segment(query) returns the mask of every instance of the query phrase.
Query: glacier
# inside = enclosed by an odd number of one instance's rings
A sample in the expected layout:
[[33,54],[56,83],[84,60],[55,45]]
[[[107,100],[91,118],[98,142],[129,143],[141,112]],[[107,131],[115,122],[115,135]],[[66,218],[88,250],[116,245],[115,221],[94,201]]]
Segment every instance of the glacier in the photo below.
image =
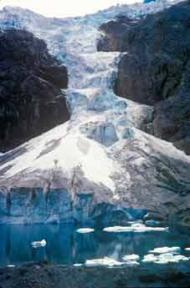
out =
[[80,222],[97,221],[101,218],[103,224],[113,224],[114,215],[122,214],[124,219],[129,220],[143,216],[149,211],[156,213],[164,220],[182,210],[188,210],[190,206],[190,198],[188,193],[190,189],[190,157],[176,148],[172,144],[149,135],[141,130],[142,123],[151,121],[152,107],[136,103],[116,96],[112,89],[114,78],[117,72],[117,65],[122,54],[118,52],[97,52],[97,39],[102,36],[98,28],[102,24],[120,15],[126,15],[135,19],[151,13],[156,13],[180,1],[157,1],[146,4],[118,5],[88,16],[60,19],[43,17],[28,10],[7,7],[0,11],[0,29],[26,29],[45,41],[51,54],[55,56],[67,66],[69,74],[69,88],[65,91],[67,102],[71,116],[69,121],[47,132],[0,156],[0,222],[21,223],[76,221]]

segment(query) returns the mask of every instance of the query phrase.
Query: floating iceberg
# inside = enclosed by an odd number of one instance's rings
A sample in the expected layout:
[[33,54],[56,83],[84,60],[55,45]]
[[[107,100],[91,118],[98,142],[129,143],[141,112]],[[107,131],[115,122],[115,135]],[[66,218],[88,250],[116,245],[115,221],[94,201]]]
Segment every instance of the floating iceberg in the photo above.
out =
[[86,260],[85,265],[88,266],[107,266],[111,267],[116,266],[120,266],[124,264],[123,262],[120,262],[112,258],[107,257],[103,257],[105,258],[95,259]]
[[190,251],[190,248],[188,247],[184,249],[187,251]]
[[128,262],[133,261],[138,261],[140,259],[139,255],[135,254],[130,254],[132,255],[126,255],[122,257],[123,260],[127,262],[130,261]]
[[149,251],[151,253],[161,254],[170,253],[178,253],[182,250],[181,249],[180,247],[159,247],[154,249]]
[[162,254],[158,256],[158,260],[155,262],[158,264],[164,264],[173,263],[177,263],[181,261],[188,261],[189,259],[189,258],[183,255],[177,255],[170,253],[164,253],[166,254]]
[[92,228],[79,228],[78,230],[77,228],[77,233],[86,234],[86,233],[90,233],[94,232],[94,229]]
[[76,263],[72,265],[75,267],[82,267],[84,265],[80,263]]
[[40,240],[42,241],[33,241],[31,244],[33,248],[45,247],[47,243],[45,239]]
[[103,230],[103,231],[108,232],[113,232],[117,233],[124,232],[135,232],[139,233],[146,232],[158,231],[161,232],[168,231],[168,227],[147,227],[146,225],[139,223],[134,223],[130,226],[119,226],[105,227]]
[[146,255],[145,255],[142,261],[142,262],[146,263],[155,262],[158,260],[158,257],[153,254],[148,254]]
[[142,262],[147,263],[153,262],[157,264],[162,264],[177,263],[183,261],[188,261],[189,259],[190,258],[183,255],[177,255],[172,253],[172,252],[170,253],[164,253],[159,255],[151,254],[145,255],[142,261]]

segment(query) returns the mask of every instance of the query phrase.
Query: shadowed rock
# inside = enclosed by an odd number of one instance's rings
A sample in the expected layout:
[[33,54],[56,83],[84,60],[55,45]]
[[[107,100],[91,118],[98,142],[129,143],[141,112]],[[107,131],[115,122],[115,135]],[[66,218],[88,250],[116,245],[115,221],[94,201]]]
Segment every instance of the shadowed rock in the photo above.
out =
[[153,129],[152,133],[156,136],[174,143],[179,148],[183,150],[188,154],[190,153],[190,121],[190,99],[189,95],[190,89],[189,83],[190,65],[189,59],[190,55],[190,32],[189,28],[190,18],[190,6],[189,2],[184,2],[154,15],[150,15],[145,18],[135,22],[125,17],[120,17],[115,21],[108,22],[100,27],[105,33],[105,37],[101,38],[98,45],[98,50],[109,51],[126,51],[119,64],[117,78],[115,84],[115,92],[120,96],[143,104],[154,105]]
[[45,42],[35,37],[30,33],[22,30],[9,30],[5,32],[0,32],[0,151],[6,151],[43,132],[69,119],[69,116],[64,96],[60,88],[66,88],[68,82],[67,71],[65,67],[57,62],[48,52]]

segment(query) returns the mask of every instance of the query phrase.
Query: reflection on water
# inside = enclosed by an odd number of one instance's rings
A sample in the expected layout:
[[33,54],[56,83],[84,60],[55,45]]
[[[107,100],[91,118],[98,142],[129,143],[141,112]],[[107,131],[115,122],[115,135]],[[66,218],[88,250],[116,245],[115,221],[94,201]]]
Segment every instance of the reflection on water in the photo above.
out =
[[[141,258],[151,250],[157,247],[170,246],[168,247],[178,246],[184,249],[190,246],[190,240],[189,235],[175,232],[161,232],[139,233],[109,233],[101,231],[95,231],[94,233],[84,234],[80,234],[76,232],[76,228],[70,225],[34,225],[0,225],[0,266],[3,266],[13,264],[19,265],[27,262],[46,261],[52,264],[58,264],[71,265],[77,263],[84,263],[87,259],[102,258],[106,256],[121,261],[123,256],[129,254],[138,254]],[[48,246],[37,249],[32,248],[31,243],[33,241],[40,240],[45,238]],[[190,252],[186,251],[186,255],[190,256]]]

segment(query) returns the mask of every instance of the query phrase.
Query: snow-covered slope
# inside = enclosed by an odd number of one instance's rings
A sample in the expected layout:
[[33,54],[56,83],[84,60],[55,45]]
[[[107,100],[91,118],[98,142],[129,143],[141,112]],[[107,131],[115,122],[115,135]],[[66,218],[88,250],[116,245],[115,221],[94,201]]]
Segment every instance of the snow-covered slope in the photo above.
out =
[[[90,16],[64,19],[49,19],[25,10],[10,8],[5,8],[0,14],[0,25],[3,29],[13,27],[27,29],[47,42],[50,52],[66,64],[69,70],[69,88],[66,92],[68,104],[71,114],[71,120],[30,141],[0,157],[0,183],[3,193],[0,199],[0,208],[6,211],[7,195],[11,196],[10,191],[14,191],[15,187],[29,189],[35,189],[42,188],[45,194],[49,191],[62,190],[67,191],[71,198],[71,204],[74,217],[76,216],[76,210],[73,206],[78,195],[90,195],[91,199],[87,209],[84,204],[79,208],[86,211],[84,218],[91,217],[98,204],[106,203],[120,210],[131,208],[143,210],[152,210],[167,218],[169,210],[181,205],[181,193],[187,199],[184,209],[190,208],[190,203],[188,193],[190,189],[190,158],[167,142],[155,138],[139,130],[143,122],[149,122],[153,108],[117,97],[112,90],[112,83],[121,54],[116,52],[96,52],[96,42],[99,35],[98,27],[103,23],[113,18],[119,14],[124,14],[133,17],[139,17],[144,14],[157,12],[174,3],[161,1],[151,3],[146,5],[138,4],[131,6],[117,6]],[[50,212],[46,211],[45,216],[32,221],[44,221],[53,215],[61,218],[60,214],[50,208]],[[14,209],[9,215],[16,217]],[[33,204],[30,203],[30,211]]]

